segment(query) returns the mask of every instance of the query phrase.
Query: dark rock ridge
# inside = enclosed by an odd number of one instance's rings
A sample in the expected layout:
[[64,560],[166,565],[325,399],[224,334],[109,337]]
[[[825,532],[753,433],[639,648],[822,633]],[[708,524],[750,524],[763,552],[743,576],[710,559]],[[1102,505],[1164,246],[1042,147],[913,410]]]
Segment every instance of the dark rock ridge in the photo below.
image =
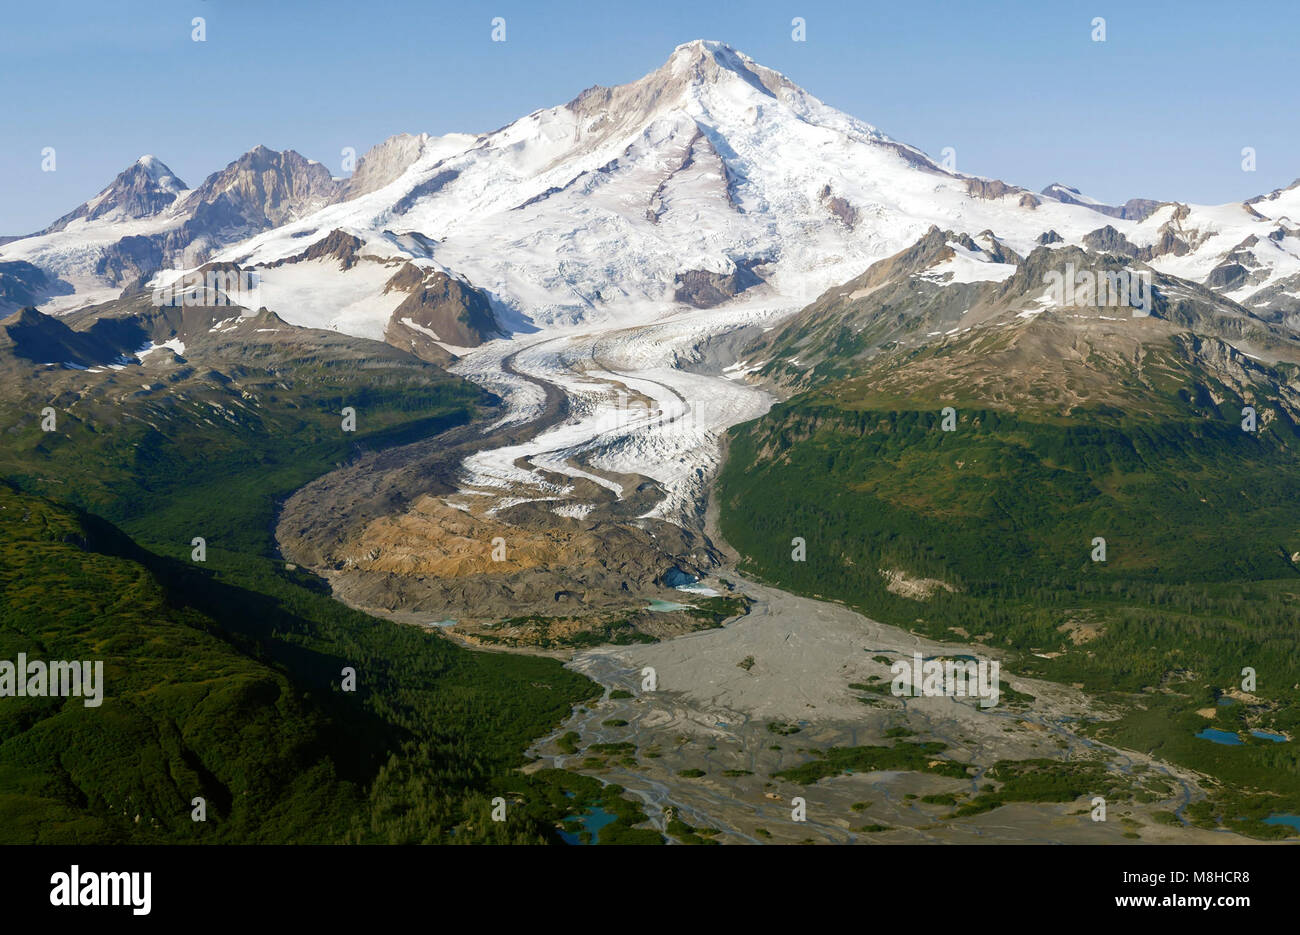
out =
[[1262,317],[1270,321],[1275,321],[1295,330],[1300,330],[1300,272],[1283,278],[1251,295],[1247,302],[1250,308]]
[[120,355],[120,351],[98,338],[76,332],[58,320],[29,307],[21,310],[0,321],[5,337],[4,343],[15,357],[38,363],[71,363],[84,367],[114,359]]
[[426,181],[415,187],[394,204],[393,213],[400,216],[406,214],[422,198],[440,191],[444,186],[457,178],[460,173],[458,169],[443,169]]
[[71,286],[26,261],[0,262],[0,315],[25,306],[33,306],[39,304],[51,296],[71,294],[73,290]]
[[1143,221],[1165,203],[1150,199],[1136,198],[1130,199],[1120,206],[1116,206],[1094,203],[1083,199],[1079,190],[1059,183],[1053,183],[1042,190],[1041,194],[1045,195],[1063,203],[1085,207],[1107,216],[1125,220]]
[[763,280],[753,271],[757,261],[751,263],[734,263],[730,272],[722,273],[705,270],[688,270],[675,275],[674,301],[684,302],[698,308],[711,308],[723,303]]
[[[215,340],[214,328],[220,321],[237,320],[249,313],[218,290],[203,290],[199,304],[157,305],[149,293],[136,293],[129,297],[91,306],[57,317],[45,314],[33,308],[25,308],[0,323],[0,332],[8,339],[0,341],[13,357],[37,363],[73,364],[82,367],[130,363],[141,349],[150,344],[179,339],[188,347]],[[199,271],[242,272],[232,264],[210,264]],[[289,326],[271,313],[263,311],[268,320],[287,330]]]
[[361,239],[336,228],[326,237],[314,243],[301,253],[271,263],[267,268],[277,268],[287,264],[331,258],[340,260],[340,269],[347,270],[356,265],[360,258],[358,252],[364,245]]
[[[441,271],[423,268],[406,262],[386,284],[384,292],[400,291],[411,293],[392,313],[385,334],[386,342],[428,360],[443,361],[448,353],[434,342],[440,341],[458,347],[474,347],[503,332],[487,295],[467,282],[452,277]],[[425,331],[436,333],[436,339]]]
[[1289,185],[1266,194],[1260,195],[1250,199],[1244,202],[1247,206],[1268,201],[1276,200],[1283,193],[1300,187],[1300,178],[1298,178]]

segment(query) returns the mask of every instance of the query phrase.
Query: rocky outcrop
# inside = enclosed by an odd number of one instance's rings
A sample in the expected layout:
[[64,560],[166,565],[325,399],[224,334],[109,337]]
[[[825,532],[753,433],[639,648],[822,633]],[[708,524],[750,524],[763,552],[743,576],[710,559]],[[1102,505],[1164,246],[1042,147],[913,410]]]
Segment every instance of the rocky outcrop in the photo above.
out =
[[1158,257],[1167,255],[1182,256],[1191,250],[1190,246],[1177,234],[1172,220],[1161,227],[1159,238],[1151,245],[1139,247],[1112,226],[1108,225],[1086,234],[1082,241],[1085,248],[1092,251],[1127,257],[1145,262],[1149,262]]
[[1006,264],[1018,264],[1023,258],[993,233],[992,229],[986,229],[973,238],[964,234],[960,235],[957,241],[972,251],[982,253],[988,257],[992,262]]
[[35,306],[51,296],[70,294],[73,290],[71,286],[26,261],[0,262],[0,315],[25,306]]
[[143,282],[165,265],[165,250],[166,238],[139,236],[127,236],[105,248],[95,266],[95,273],[114,285],[120,285],[132,281]]
[[410,294],[392,313],[385,334],[386,343],[431,360],[445,360],[447,354],[435,342],[461,347],[475,347],[502,332],[487,295],[467,282],[452,277],[441,271],[426,269],[407,262],[386,284],[385,292],[402,291]]
[[382,188],[398,178],[423,155],[430,137],[426,134],[415,135],[403,133],[391,137],[367,151],[358,161],[352,175],[344,185],[343,200],[349,200]]
[[1136,258],[1140,252],[1139,248],[1128,240],[1126,236],[1112,226],[1108,225],[1084,235],[1083,246],[1087,249],[1095,252],[1104,253]]
[[858,211],[845,198],[833,195],[831,187],[828,183],[823,188],[819,196],[822,204],[850,230],[854,229],[858,216]]
[[1283,323],[1294,330],[1300,331],[1300,272],[1279,280],[1249,296],[1243,303],[1267,320]]
[[968,178],[967,183],[967,192],[974,197],[990,200],[999,198],[1015,193],[1030,194],[1021,187],[1010,185],[998,179]]
[[326,259],[336,259],[340,261],[340,269],[345,271],[355,266],[360,259],[359,252],[365,244],[361,239],[336,228],[324,238],[314,243],[301,253],[269,264],[268,268],[277,268],[287,264]]
[[1266,194],[1260,195],[1250,199],[1244,203],[1248,206],[1275,200],[1285,193],[1300,188],[1300,178],[1298,178],[1289,185]]
[[763,280],[752,270],[752,265],[738,263],[728,272],[723,273],[706,270],[688,270],[677,274],[674,281],[674,301],[687,303],[697,308],[711,308],[723,303]]
[[1115,216],[1121,219],[1139,221],[1145,220],[1165,203],[1149,199],[1135,198],[1127,200],[1123,205],[1118,207],[1118,212]]

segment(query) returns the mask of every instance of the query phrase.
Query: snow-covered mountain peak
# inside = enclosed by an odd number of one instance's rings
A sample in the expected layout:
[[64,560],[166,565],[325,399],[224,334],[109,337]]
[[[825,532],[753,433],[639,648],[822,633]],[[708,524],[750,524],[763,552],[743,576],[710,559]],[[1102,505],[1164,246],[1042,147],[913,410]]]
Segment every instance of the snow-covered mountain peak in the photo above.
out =
[[73,221],[82,220],[87,221],[122,222],[155,216],[166,210],[187,187],[161,160],[151,155],[144,155],[121,172],[109,186],[46,229],[45,233],[63,230]]
[[[381,335],[392,311],[382,287],[403,264],[464,281],[491,299],[493,312],[506,327],[645,321],[743,298],[775,308],[794,309],[916,241],[932,227],[974,237],[991,230],[989,249],[1025,256],[1041,243],[1064,243],[1127,256],[1289,315],[1300,301],[1300,188],[1293,186],[1245,203],[1206,207],[1139,199],[1109,206],[1059,182],[1039,193],[945,168],[920,151],[826,104],[781,74],[720,41],[696,40],[678,46],[658,68],[625,85],[590,87],[566,103],[536,110],[493,132],[439,136],[399,133],[369,150],[346,180],[298,153],[257,146],[188,192],[157,160],[142,158],[125,188],[142,189],[132,213],[94,222],[111,189],[62,222],[85,217],[67,230],[0,245],[0,258],[30,262],[89,296],[182,263],[192,268],[214,259],[261,271],[282,315],[313,306],[304,322]],[[357,239],[356,262],[288,262],[337,232]]]
[[723,42],[716,40],[697,39],[682,43],[675,47],[666,64],[694,61],[706,57],[721,54],[739,59],[752,64],[752,60],[742,53]]
[[660,316],[682,305],[707,308],[741,293],[791,309],[919,237],[933,224],[973,233],[990,228],[1023,253],[1049,228],[1076,240],[1099,226],[1094,212],[1052,201],[1042,204],[1023,190],[946,171],[919,150],[893,140],[874,127],[825,104],[784,76],[719,41],[697,40],[678,47],[659,68],[625,85],[590,87],[566,104],[535,111],[496,131],[472,137],[396,137],[372,151],[339,202],[227,249],[215,259],[268,268],[340,229],[364,242],[363,255],[382,261],[409,261],[458,275],[495,298],[506,321],[528,318],[539,325]]
[[134,163],[149,176],[160,188],[177,193],[185,190],[186,186],[159,158],[151,154],[144,154]]
[[695,40],[678,46],[663,66],[646,78],[652,80],[665,77],[693,84],[714,83],[738,78],[775,97],[776,88],[793,85],[779,73],[760,65],[741,52],[721,42],[713,40]]

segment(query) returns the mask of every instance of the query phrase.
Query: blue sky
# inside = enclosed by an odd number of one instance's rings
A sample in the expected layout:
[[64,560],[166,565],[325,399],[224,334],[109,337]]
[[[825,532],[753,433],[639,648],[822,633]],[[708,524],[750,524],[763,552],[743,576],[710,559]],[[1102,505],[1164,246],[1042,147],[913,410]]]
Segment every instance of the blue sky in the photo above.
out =
[[[721,39],[787,76],[820,98],[935,156],[947,145],[957,150],[957,169],[1038,189],[1059,180],[1109,202],[1139,196],[1209,203],[1242,199],[1289,183],[1300,174],[1300,96],[1294,74],[1300,29],[1300,4],[1039,0],[1035,2],[728,2],[724,0],[626,2],[483,2],[184,0],[21,0],[0,12],[0,127],[0,235],[36,230],[98,191],[141,153],[154,153],[191,186],[258,143],[297,150],[340,171],[341,148],[363,150],[395,132],[489,131],[537,108],[563,103],[589,85],[627,82],[659,66],[677,44],[695,38]],[[207,42],[191,41],[191,19],[206,17]],[[491,19],[505,17],[507,42],[491,42]],[[1257,172],[1241,171],[1241,149],[1256,149]],[[55,147],[57,171],[41,172],[41,150]],[[1105,16],[1107,41],[1092,42],[1092,19]],[[807,41],[791,41],[791,19],[806,20]]]

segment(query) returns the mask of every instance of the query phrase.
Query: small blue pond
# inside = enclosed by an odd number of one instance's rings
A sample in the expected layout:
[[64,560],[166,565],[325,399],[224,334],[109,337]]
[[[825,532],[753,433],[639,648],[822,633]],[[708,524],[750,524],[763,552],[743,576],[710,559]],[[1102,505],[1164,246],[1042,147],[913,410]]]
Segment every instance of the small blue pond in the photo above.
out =
[[[1199,738],[1211,740],[1212,742],[1224,745],[1241,745],[1245,743],[1236,732],[1225,731],[1215,728],[1204,728],[1195,735]],[[1254,737],[1278,743],[1287,742],[1287,738],[1283,735],[1260,729],[1253,729],[1248,732]]]
[[1274,732],[1258,729],[1254,729],[1249,732],[1253,736],[1260,739],[1264,739],[1279,743],[1287,742],[1287,738],[1283,735]]
[[1263,820],[1265,824],[1276,825],[1287,825],[1300,831],[1300,815],[1278,813],[1269,816]]
[[[592,834],[592,843],[596,842],[600,829],[616,820],[616,816],[597,806],[592,808],[588,813],[577,817],[584,830]],[[583,844],[579,833],[561,831],[560,836],[567,844],[578,845]]]

